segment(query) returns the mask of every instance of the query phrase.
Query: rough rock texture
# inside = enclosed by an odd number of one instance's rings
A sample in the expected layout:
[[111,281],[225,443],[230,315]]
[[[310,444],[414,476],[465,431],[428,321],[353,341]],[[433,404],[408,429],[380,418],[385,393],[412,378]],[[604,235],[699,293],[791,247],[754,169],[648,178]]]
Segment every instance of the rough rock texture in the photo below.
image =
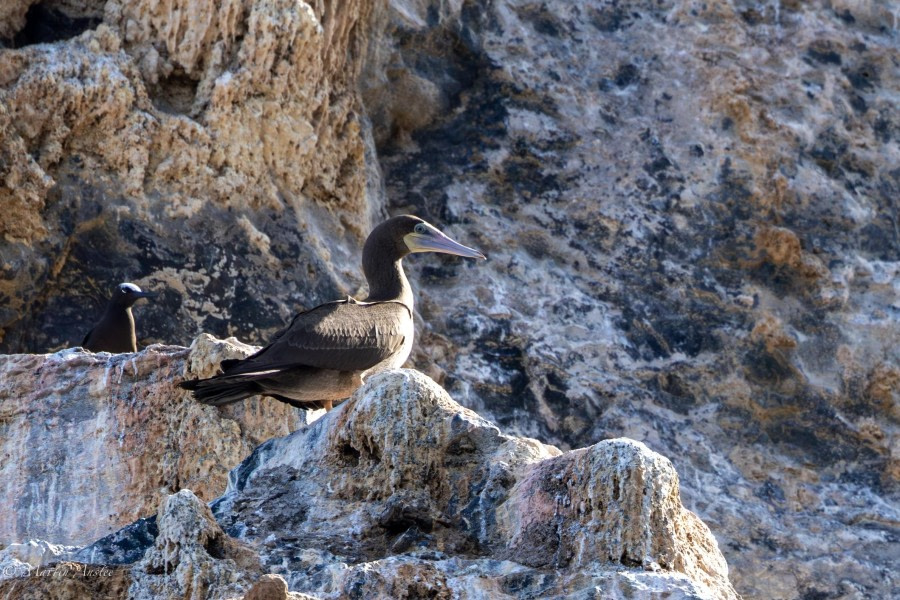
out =
[[0,5],[0,40],[11,40],[17,33],[23,29],[26,23],[26,16],[29,6],[33,0],[9,0]]
[[260,575],[258,558],[255,553],[227,536],[213,518],[209,508],[187,488],[166,498],[161,504],[157,516],[158,534],[153,545],[131,571],[132,580],[128,596],[135,600],[143,598],[220,598],[232,596],[244,589],[244,580],[250,572]]
[[314,597],[303,594],[288,591],[288,587],[286,582],[282,577],[272,574],[265,574],[253,586],[244,597],[243,600],[304,600],[311,599]]
[[79,550],[78,546],[65,546],[38,540],[30,540],[23,543],[12,543],[0,550],[0,578],[24,577],[32,574],[35,570],[52,563],[58,563],[71,554]]
[[[208,501],[224,492],[228,471],[242,461],[256,445],[270,437],[287,434],[307,422],[307,414],[282,404],[251,399],[222,411],[198,404],[175,385],[192,366],[202,364],[208,370],[222,358],[245,356],[252,347],[216,341],[201,335],[190,354],[187,348],[155,345],[139,353],[115,355],[68,350],[49,355],[0,355],[0,504],[0,546],[29,539],[45,539],[58,544],[83,545],[141,517],[154,514],[162,498],[186,486]],[[20,559],[37,567],[49,562]]]
[[[415,562],[400,561],[386,570],[401,578],[405,566],[422,577],[406,577],[436,588],[459,586],[457,568],[440,564],[442,560],[507,561],[536,569],[561,569],[563,583],[520,591],[535,594],[569,593],[572,580],[611,564],[684,573],[709,594],[732,597],[726,565],[707,526],[681,506],[676,474],[670,462],[632,440],[611,440],[565,455],[532,439],[504,436],[495,426],[453,402],[440,387],[416,371],[407,370],[373,377],[344,408],[327,414],[315,424],[288,437],[266,442],[232,475],[228,493],[214,504],[214,512],[229,534],[258,545],[263,563],[285,576],[292,589],[319,594],[349,593],[353,580],[365,567],[358,564],[341,574],[342,583],[331,584],[318,572],[329,565],[308,558],[311,551],[328,556],[332,573],[336,564],[380,561],[405,552],[417,553]],[[383,590],[391,596],[392,587],[411,584],[388,579]]]
[[[420,338],[413,361],[465,404],[508,429],[571,449],[620,435],[639,440],[676,462],[685,501],[719,536],[736,587],[746,598],[895,596],[898,489],[900,222],[897,15],[891,3],[814,0],[808,2],[551,0],[328,2],[254,0],[211,3],[200,0],[85,2],[69,38],[38,46],[41,34],[23,34],[29,2],[12,0],[0,7],[0,37],[12,50],[0,50],[0,309],[1,351],[44,351],[81,340],[112,285],[126,279],[167,292],[135,313],[143,342],[185,343],[201,330],[259,343],[298,308],[358,291],[360,237],[385,212],[411,211],[434,221],[491,258],[477,268],[431,256],[408,260],[417,294]],[[77,2],[43,2],[65,12]]]
[[54,600],[119,599],[127,598],[130,585],[129,570],[126,569],[67,562],[60,562],[48,567],[34,570],[30,576],[4,580],[0,581],[0,594],[5,598],[20,600]]
[[[304,429],[262,444],[230,475],[228,491],[209,508],[187,489],[163,499],[157,515],[155,533],[143,539],[129,536],[144,554],[130,569],[129,598],[231,598],[247,591],[247,599],[291,590],[317,598],[519,598],[523,597],[684,598],[738,598],[728,580],[728,568],[709,529],[680,503],[677,476],[670,462],[638,442],[619,438],[566,454],[534,440],[503,435],[495,426],[454,402],[439,386],[416,370],[399,370],[373,376],[350,400]],[[127,560],[111,536],[71,556],[121,564]],[[284,578],[263,577],[266,571]]]
[[[43,351],[77,343],[99,314],[112,286],[127,279],[163,293],[160,299],[137,312],[139,339],[186,344],[203,329],[221,335],[254,330],[262,337],[278,328],[298,306],[341,292],[346,270],[357,266],[319,241],[333,235],[345,253],[369,230],[364,139],[360,134],[360,103],[353,89],[361,66],[359,34],[370,6],[361,2],[316,3],[316,9],[296,0],[83,2],[101,23],[66,40],[0,51],[0,197],[6,212],[0,223],[0,350]],[[2,20],[3,27],[16,30],[21,20],[11,15]]]
[[[365,95],[372,118],[443,101],[446,106],[426,126],[398,135],[408,118],[374,124],[390,209],[463,226],[491,260],[483,267],[414,263],[424,334],[412,359],[461,402],[507,429],[569,448],[620,435],[639,440],[671,459],[680,473],[685,504],[700,515],[718,537],[737,590],[749,599],[897,597],[898,479],[900,400],[900,146],[900,74],[895,14],[882,2],[505,2],[488,3],[395,3],[364,76],[374,93]],[[418,85],[380,85],[386,78]]]

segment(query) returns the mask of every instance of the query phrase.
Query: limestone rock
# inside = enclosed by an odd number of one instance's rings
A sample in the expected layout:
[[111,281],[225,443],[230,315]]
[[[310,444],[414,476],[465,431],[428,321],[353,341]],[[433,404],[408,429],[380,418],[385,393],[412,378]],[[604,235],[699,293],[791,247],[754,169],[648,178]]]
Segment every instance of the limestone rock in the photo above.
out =
[[161,504],[156,519],[159,531],[154,544],[131,570],[132,582],[129,592],[129,598],[181,598],[198,599],[227,597],[243,589],[242,577],[260,568],[255,553],[229,538],[214,520],[208,507],[189,490],[184,489],[165,499]]
[[[738,598],[728,580],[728,569],[710,531],[679,503],[678,478],[670,462],[636,441],[617,439],[565,454],[534,440],[504,435],[492,424],[454,402],[439,386],[416,370],[398,370],[373,376],[351,399],[307,427],[264,443],[231,474],[227,492],[208,507],[187,489],[162,500],[151,536],[134,535],[148,529],[138,523],[92,545],[90,557],[114,557],[104,546],[131,537],[144,556],[128,570],[129,598],[254,598],[434,597],[444,598],[591,597],[599,593],[605,598]],[[0,592],[22,583],[19,579],[0,584]]]
[[[0,352],[40,352],[76,344],[97,316],[111,285],[127,279],[164,294],[137,316],[141,342],[187,343],[202,330],[259,344],[300,309],[359,290],[358,253],[364,233],[386,212],[416,212],[487,252],[491,260],[477,268],[437,259],[407,261],[417,294],[419,338],[412,362],[447,388],[457,400],[510,431],[573,449],[625,435],[676,461],[685,502],[719,535],[737,589],[749,598],[892,595],[897,486],[900,359],[896,344],[900,243],[897,230],[898,152],[896,11],[890,2],[759,2],[502,0],[480,3],[398,0],[371,2],[87,0],[77,5],[84,25],[44,44],[21,35],[32,0],[11,0],[0,11],[0,205]],[[74,2],[53,2],[60,11],[73,11]]]
[[29,576],[48,564],[58,562],[66,558],[71,553],[79,549],[74,546],[64,546],[40,540],[29,540],[22,543],[13,543],[0,550],[0,579]]
[[571,449],[622,436],[641,441],[673,461],[681,476],[683,500],[717,534],[736,589],[747,598],[892,597],[897,573],[890,541],[896,539],[899,387],[877,401],[872,392],[900,373],[898,310],[900,247],[895,215],[898,192],[898,59],[895,21],[885,3],[613,2],[495,2],[479,5],[397,0],[381,16],[387,35],[375,37],[363,81],[370,115],[391,115],[411,94],[384,84],[390,72],[437,85],[447,109],[422,129],[394,134],[388,122],[378,154],[391,211],[413,211],[479,234],[472,241],[490,257],[480,268],[409,261],[425,328],[412,361],[443,385],[455,399],[507,430]]
[[519,562],[536,567],[567,567],[571,569],[588,569],[593,562],[616,562],[653,571],[662,569],[680,571],[715,590],[727,584],[727,566],[710,531],[696,516],[682,508],[676,474],[669,461],[640,444],[628,439],[615,439],[601,442],[587,449],[576,450],[535,465],[509,493],[516,501],[505,502],[498,510],[498,520],[511,535],[509,539],[509,554]]
[[0,39],[9,39],[14,37],[16,33],[24,27],[27,10],[34,0],[9,0],[0,7]]
[[[433,595],[446,597],[473,584],[472,572],[508,580],[495,593],[521,594],[562,595],[596,584],[611,593],[634,577],[654,590],[666,589],[665,578],[651,583],[653,572],[684,576],[677,585],[700,597],[734,597],[725,562],[709,529],[680,505],[677,475],[668,461],[632,440],[610,440],[567,455],[530,439],[505,436],[493,425],[452,401],[441,388],[415,370],[401,370],[372,377],[349,402],[293,435],[268,441],[232,473],[228,492],[213,504],[214,513],[227,532],[257,548],[264,565],[285,577],[291,589],[321,597],[343,597],[354,589],[394,597]],[[487,582],[460,594],[464,599],[491,595]],[[546,576],[554,570],[562,572],[557,581]]]
[[[76,344],[100,311],[110,286],[125,279],[164,293],[137,318],[139,335],[145,342],[187,343],[203,329],[229,336],[241,322],[265,336],[280,327],[298,307],[348,292],[347,267],[330,265],[329,256],[361,241],[371,224],[364,192],[369,175],[363,163],[365,148],[354,77],[361,67],[359,52],[370,6],[362,2],[342,3],[341,9],[284,0],[210,2],[189,0],[164,2],[85,2],[84,28],[63,39],[0,50],[0,198],[10,211],[0,223],[0,294],[7,299],[0,313],[0,348],[6,351],[43,351]],[[15,33],[24,26],[18,16],[0,14],[0,25]],[[75,2],[52,7],[75,20]],[[272,270],[293,274],[278,282],[269,277]]]
[[243,597],[243,600],[315,600],[317,599],[313,596],[296,592],[289,592],[286,581],[281,576],[272,574],[264,574]]
[[0,580],[0,593],[5,598],[14,598],[18,600],[75,600],[101,598],[128,598],[130,582],[130,571],[124,568],[90,565],[63,561],[44,568],[32,570],[29,576]]
[[[223,411],[199,405],[175,385],[186,373],[191,354],[186,347],[154,346],[135,354],[94,354],[75,349],[48,355],[0,355],[0,450],[4,458],[0,465],[0,545],[30,539],[46,539],[55,543],[83,545],[144,516],[154,514],[162,497],[188,485],[201,497],[210,500],[224,491],[228,472],[263,440],[292,431],[306,422],[307,414],[282,404],[252,399]],[[197,356],[246,356],[252,347],[208,340],[208,336],[197,341]]]
[[286,600],[288,597],[288,586],[284,579],[277,575],[267,574],[262,576],[258,582],[254,584],[244,597],[244,600]]

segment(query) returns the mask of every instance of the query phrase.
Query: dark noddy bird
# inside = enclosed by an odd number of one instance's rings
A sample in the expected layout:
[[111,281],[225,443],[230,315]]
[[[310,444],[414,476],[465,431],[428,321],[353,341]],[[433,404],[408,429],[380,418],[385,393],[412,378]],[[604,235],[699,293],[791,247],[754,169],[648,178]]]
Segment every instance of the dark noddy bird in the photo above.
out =
[[130,308],[141,298],[147,298],[156,297],[155,293],[142,291],[137,285],[130,283],[120,283],[108,302],[104,315],[98,323],[85,337],[81,344],[84,348],[93,352],[108,352],[115,353],[136,352],[137,348],[134,319]]
[[436,252],[483,259],[485,255],[453,240],[428,223],[414,216],[398,216],[383,222],[371,232],[363,248],[362,263],[370,294],[363,300],[348,298],[323,304],[297,315],[287,327],[276,333],[270,343],[258,352],[242,360],[223,360],[220,365],[222,373],[208,379],[184,381],[180,386],[193,392],[195,398],[203,403],[217,406],[236,402],[253,395],[266,395],[299,408],[331,408],[334,401],[349,397],[368,375],[403,365],[411,351],[413,339],[413,293],[402,266],[402,259],[411,253]]

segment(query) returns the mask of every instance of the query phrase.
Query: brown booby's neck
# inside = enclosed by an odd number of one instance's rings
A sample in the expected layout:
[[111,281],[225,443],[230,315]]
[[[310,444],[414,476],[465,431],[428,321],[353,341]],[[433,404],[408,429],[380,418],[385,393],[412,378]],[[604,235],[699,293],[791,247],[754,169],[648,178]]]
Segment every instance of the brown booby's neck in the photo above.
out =
[[369,302],[384,301],[393,301],[403,303],[412,313],[413,307],[413,295],[411,287],[402,266],[402,258],[398,258],[391,262],[364,260],[364,271],[369,287],[369,293],[365,301]]

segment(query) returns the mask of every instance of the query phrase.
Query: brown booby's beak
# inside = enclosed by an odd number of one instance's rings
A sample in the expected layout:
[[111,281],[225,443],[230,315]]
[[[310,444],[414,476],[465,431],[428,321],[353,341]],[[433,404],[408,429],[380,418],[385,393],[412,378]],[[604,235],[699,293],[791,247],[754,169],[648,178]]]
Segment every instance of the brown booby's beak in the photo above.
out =
[[433,252],[450,254],[469,258],[486,259],[485,255],[475,249],[462,245],[426,223],[420,223],[415,231],[404,236],[404,241],[411,252]]

